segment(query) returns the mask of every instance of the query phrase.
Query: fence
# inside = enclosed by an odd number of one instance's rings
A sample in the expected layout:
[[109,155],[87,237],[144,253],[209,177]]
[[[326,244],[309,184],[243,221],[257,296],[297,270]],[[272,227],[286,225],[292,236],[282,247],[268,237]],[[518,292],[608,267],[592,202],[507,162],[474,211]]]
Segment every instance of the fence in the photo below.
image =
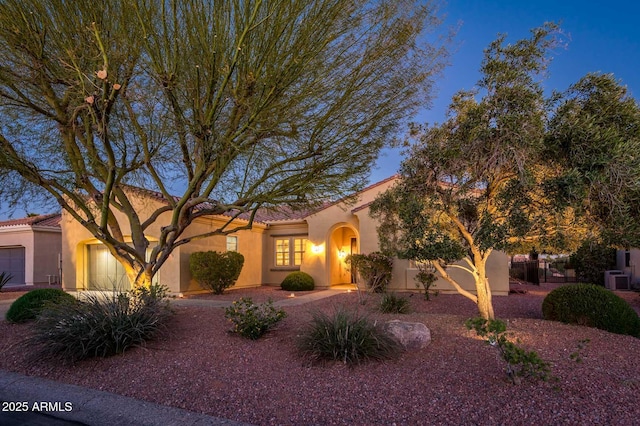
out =
[[532,283],[538,285],[542,282],[559,283],[576,282],[575,270],[567,267],[570,266],[567,261],[560,261],[545,259],[535,260],[519,262],[512,262],[509,273],[511,277]]

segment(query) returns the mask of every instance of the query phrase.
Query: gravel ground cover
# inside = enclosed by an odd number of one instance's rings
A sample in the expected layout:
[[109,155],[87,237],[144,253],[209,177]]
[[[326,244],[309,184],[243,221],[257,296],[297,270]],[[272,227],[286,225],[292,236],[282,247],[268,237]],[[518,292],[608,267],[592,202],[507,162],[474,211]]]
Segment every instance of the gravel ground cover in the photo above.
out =
[[[541,306],[544,296],[557,285],[547,284],[540,287],[520,285],[516,288],[527,293],[494,298],[496,315],[508,321],[508,329],[528,350],[535,350],[550,364],[556,380],[511,385],[504,372],[504,365],[495,350],[464,327],[464,320],[476,314],[475,305],[459,295],[441,295],[428,302],[418,294],[409,295],[413,312],[407,315],[378,314],[374,310],[377,296],[369,296],[366,306],[359,305],[357,293],[339,293],[332,297],[300,306],[286,308],[288,317],[262,339],[250,342],[231,333],[222,308],[178,306],[173,324],[165,337],[117,357],[85,361],[70,367],[30,361],[20,342],[30,326],[0,323],[0,368],[88,387],[258,425],[541,425],[637,425],[640,418],[640,339],[608,333],[604,331],[541,320]],[[310,365],[295,352],[295,340],[315,309],[331,312],[339,307],[357,310],[377,321],[396,319],[424,322],[431,330],[432,342],[423,350],[403,354],[396,360],[384,363],[372,363],[350,368],[340,364]],[[282,297],[281,289],[263,288],[228,294],[260,300]],[[640,309],[640,296],[635,292],[619,292],[636,310]],[[582,363],[571,360],[571,353],[580,352]],[[590,339],[583,349],[577,349],[584,339]]]

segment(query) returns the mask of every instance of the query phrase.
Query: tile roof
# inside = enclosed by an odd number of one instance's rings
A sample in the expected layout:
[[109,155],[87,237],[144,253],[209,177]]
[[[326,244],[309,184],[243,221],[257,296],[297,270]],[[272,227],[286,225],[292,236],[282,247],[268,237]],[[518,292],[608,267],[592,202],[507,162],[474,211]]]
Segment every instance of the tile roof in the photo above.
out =
[[13,219],[4,221],[0,221],[0,227],[20,226],[25,225],[32,226],[40,226],[49,227],[60,228],[61,214],[59,213],[52,214],[32,216],[18,219]]

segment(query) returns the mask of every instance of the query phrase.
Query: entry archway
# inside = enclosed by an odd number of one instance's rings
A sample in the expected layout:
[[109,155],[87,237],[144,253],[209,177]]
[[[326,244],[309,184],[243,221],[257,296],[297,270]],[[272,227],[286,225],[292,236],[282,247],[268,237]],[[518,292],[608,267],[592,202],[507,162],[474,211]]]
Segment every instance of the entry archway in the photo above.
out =
[[331,286],[345,284],[350,284],[354,282],[354,278],[349,267],[345,262],[346,255],[359,253],[359,236],[357,230],[349,224],[337,224],[330,233],[328,254],[329,258],[329,283]]

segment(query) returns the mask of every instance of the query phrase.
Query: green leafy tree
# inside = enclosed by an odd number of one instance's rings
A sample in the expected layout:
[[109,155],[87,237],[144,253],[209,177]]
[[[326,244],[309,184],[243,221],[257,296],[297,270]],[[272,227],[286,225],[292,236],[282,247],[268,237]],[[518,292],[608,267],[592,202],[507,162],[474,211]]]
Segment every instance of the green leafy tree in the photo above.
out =
[[[428,128],[413,128],[416,141],[402,165],[398,185],[376,199],[370,211],[380,220],[379,235],[383,249],[397,253],[400,257],[428,263],[460,293],[477,303],[480,317],[491,320],[495,318],[486,267],[487,259],[494,250],[528,252],[532,246],[553,251],[574,249],[587,238],[598,238],[625,244],[640,236],[626,215],[637,200],[640,178],[638,151],[638,106],[611,77],[587,77],[563,95],[555,95],[551,102],[545,99],[539,78],[546,68],[548,51],[557,41],[553,23],[533,30],[530,38],[504,46],[505,37],[500,37],[486,49],[482,68],[483,76],[475,92],[460,92],[453,97],[446,123]],[[467,291],[447,273],[449,268],[463,269],[473,277],[476,292]]]
[[640,107],[635,99],[629,95],[627,89],[610,74],[590,73],[562,93],[556,94],[552,118],[549,123],[546,141],[548,159],[561,172],[547,181],[545,190],[559,208],[569,203],[574,206],[579,214],[584,216],[592,229],[590,236],[606,245],[625,247],[640,247],[640,155]]
[[[389,140],[429,93],[446,55],[440,37],[428,41],[425,33],[440,27],[434,5],[415,1],[323,0],[296,1],[126,0],[119,1],[7,0],[0,3],[0,171],[2,199],[14,202],[26,194],[45,194],[98,239],[122,265],[132,285],[148,285],[174,249],[193,240],[250,228],[257,208],[283,205],[299,208],[361,189],[382,145]],[[144,186],[156,192],[163,205],[143,217],[134,209],[135,197],[126,185]],[[200,216],[228,214],[228,224],[197,236],[184,232]],[[149,230],[157,227],[162,216],[158,242],[147,256]],[[243,214],[248,224],[237,227],[231,219]]]
[[[552,24],[532,30],[532,37],[504,46],[505,37],[501,36],[486,49],[482,67],[483,77],[478,83],[478,91],[457,93],[452,99],[446,123],[428,128],[417,127],[412,130],[416,140],[402,164],[398,184],[377,198],[371,209],[372,215],[380,220],[379,235],[383,249],[397,253],[401,257],[431,264],[442,278],[451,284],[457,291],[477,304],[480,316],[486,319],[494,319],[490,285],[486,272],[487,259],[493,251],[507,248],[511,237],[523,237],[533,225],[531,211],[526,207],[532,196],[530,189],[536,171],[530,167],[540,163],[545,117],[543,91],[537,77],[545,68],[547,51],[556,43],[552,33],[557,29]],[[466,290],[446,272],[448,268],[460,268],[469,273],[475,281],[475,293]],[[463,258],[465,264],[453,264]]]

